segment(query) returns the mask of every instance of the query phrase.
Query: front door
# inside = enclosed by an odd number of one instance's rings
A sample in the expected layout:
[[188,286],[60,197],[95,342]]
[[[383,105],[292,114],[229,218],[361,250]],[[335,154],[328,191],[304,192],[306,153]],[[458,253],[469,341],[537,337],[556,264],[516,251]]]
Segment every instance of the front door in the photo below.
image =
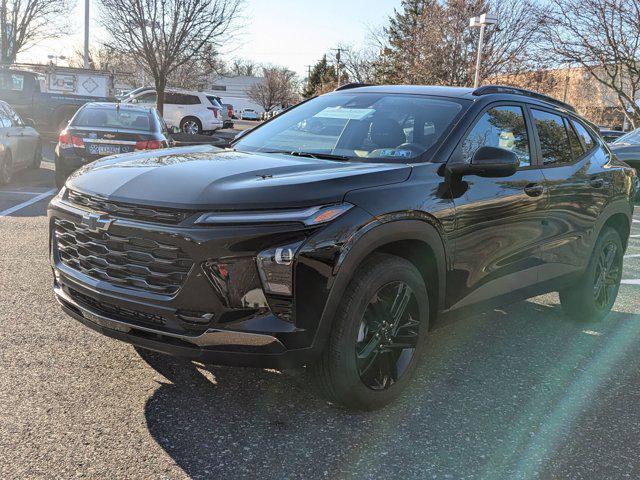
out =
[[502,148],[513,151],[521,162],[516,174],[506,178],[485,178],[477,176],[465,176],[462,180],[459,194],[453,193],[456,214],[455,249],[452,271],[447,281],[448,305],[453,309],[489,301],[535,285],[538,280],[538,271],[542,262],[541,244],[548,233],[545,226],[545,212],[548,202],[548,193],[544,186],[544,177],[532,154],[532,127],[529,123],[523,105],[499,104],[490,107],[482,114],[461,143],[450,161],[469,162],[479,147],[486,146]]

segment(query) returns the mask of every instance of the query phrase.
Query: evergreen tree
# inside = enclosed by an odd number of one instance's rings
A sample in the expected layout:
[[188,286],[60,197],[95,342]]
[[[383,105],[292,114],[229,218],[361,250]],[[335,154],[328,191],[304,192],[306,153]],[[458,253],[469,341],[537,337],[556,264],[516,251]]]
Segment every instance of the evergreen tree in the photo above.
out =
[[333,90],[337,85],[337,78],[334,66],[330,65],[325,54],[312,68],[310,75],[303,91],[303,97],[308,98]]

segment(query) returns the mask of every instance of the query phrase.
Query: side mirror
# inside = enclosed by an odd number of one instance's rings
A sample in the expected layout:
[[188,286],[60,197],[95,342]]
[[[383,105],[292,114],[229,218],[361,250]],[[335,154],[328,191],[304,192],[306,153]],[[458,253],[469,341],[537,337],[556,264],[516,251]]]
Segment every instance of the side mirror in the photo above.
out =
[[25,126],[33,128],[36,128],[36,125],[34,120],[29,118],[27,118],[23,120]]
[[479,148],[474,155],[470,163],[463,163],[448,165],[446,169],[451,176],[459,178],[466,175],[473,175],[492,178],[507,177],[515,174],[519,165],[519,161],[515,153],[506,149],[487,146]]

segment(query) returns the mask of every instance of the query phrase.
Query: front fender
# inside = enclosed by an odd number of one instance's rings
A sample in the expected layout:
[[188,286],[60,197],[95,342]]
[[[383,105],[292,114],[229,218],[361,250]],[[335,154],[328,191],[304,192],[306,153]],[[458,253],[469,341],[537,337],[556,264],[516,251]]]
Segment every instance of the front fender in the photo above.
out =
[[[361,218],[357,228],[347,228],[337,223],[309,239],[301,249],[296,270],[296,326],[309,330],[312,348],[315,354],[319,354],[323,349],[332,327],[334,318],[341,300],[358,267],[371,253],[384,246],[402,240],[417,240],[429,246],[433,252],[437,267],[438,283],[437,300],[439,310],[444,307],[446,284],[446,253],[440,232],[433,219],[425,215],[422,217],[406,218],[406,214],[390,215],[380,218],[372,217],[360,209],[355,209]],[[344,233],[338,240],[334,235],[342,231]]]

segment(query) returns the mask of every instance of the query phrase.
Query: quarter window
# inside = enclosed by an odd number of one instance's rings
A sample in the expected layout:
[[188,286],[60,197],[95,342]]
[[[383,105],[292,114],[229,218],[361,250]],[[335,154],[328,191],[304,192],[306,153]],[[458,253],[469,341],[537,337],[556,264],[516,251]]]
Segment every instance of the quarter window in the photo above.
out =
[[542,151],[543,161],[545,165],[553,164],[570,163],[573,161],[573,157],[566,130],[563,119],[561,116],[547,112],[533,109],[532,112],[539,138]]
[[530,166],[530,148],[523,109],[518,106],[499,106],[488,110],[476,124],[471,132],[462,143],[462,152],[465,159],[471,159],[475,153],[480,147],[487,146],[502,148],[514,152],[520,162],[521,167]]
[[570,144],[574,160],[579,158],[584,152],[583,147],[578,136],[573,128],[570,123],[568,119],[565,118],[565,126],[567,130]]
[[594,146],[595,142],[592,136],[582,124],[576,121],[571,121],[576,131],[585,150],[585,151],[589,151]]

